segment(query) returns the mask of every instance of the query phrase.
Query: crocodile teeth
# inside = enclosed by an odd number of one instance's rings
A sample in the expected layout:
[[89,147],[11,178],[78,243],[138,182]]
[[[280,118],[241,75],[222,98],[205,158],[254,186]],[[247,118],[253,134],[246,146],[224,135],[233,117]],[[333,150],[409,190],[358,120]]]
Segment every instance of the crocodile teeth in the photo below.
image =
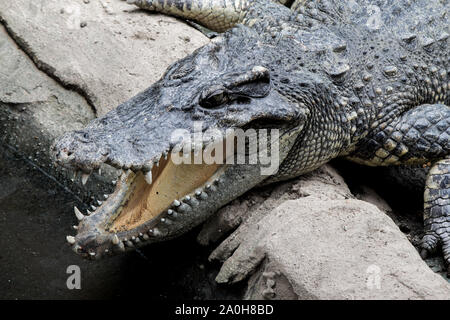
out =
[[75,214],[77,218],[79,221],[83,220],[85,216],[81,213],[77,207],[75,205],[74,210]]
[[169,209],[167,213],[169,216],[172,216],[174,212],[172,209]]
[[78,226],[74,225],[71,227],[75,230],[78,230]]
[[102,205],[102,201],[98,200],[97,199],[97,203],[100,207]]
[[120,242],[120,241],[117,235],[115,234],[113,237],[112,242],[114,245],[118,245]]
[[145,178],[146,182],[150,185],[152,184],[152,172],[151,170],[149,171],[145,174]]
[[109,195],[105,194],[103,196],[105,200],[108,199]]
[[89,252],[89,254],[92,258],[93,257],[96,255],[95,252]]
[[178,200],[174,200],[173,205],[177,207],[181,205],[180,201]]
[[90,175],[90,174],[83,173],[81,179],[83,185],[85,185],[87,182]]
[[97,207],[93,205],[91,205],[90,207],[94,212],[97,208]]
[[69,244],[74,244],[75,242],[75,237],[71,236],[66,236],[66,239]]

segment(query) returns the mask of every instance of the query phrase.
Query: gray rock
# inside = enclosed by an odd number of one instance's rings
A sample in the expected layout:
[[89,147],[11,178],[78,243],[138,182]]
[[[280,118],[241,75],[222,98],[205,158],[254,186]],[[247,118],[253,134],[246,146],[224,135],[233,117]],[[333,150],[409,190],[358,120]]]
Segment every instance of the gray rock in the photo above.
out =
[[9,32],[40,68],[66,86],[70,86],[82,94],[95,109],[97,115],[102,115],[146,88],[159,79],[169,64],[185,56],[208,41],[201,33],[171,17],[145,13],[122,1],[96,1],[84,4],[79,1],[38,0],[34,1],[20,0],[14,1],[0,0],[0,18],[8,28]]
[[19,153],[42,170],[54,176],[69,174],[63,170],[57,170],[49,157],[49,147],[53,140],[67,130],[73,130],[80,129],[94,118],[94,112],[84,98],[77,93],[62,87],[54,80],[38,69],[25,53],[18,48],[14,41],[9,37],[4,28],[0,25],[0,56],[5,58],[0,60],[0,116],[0,141],[11,149]]
[[[317,172],[277,187],[266,195],[260,192],[253,202],[254,194],[248,194],[241,203],[257,203],[257,207],[250,207],[241,225],[211,254],[210,258],[225,261],[216,279],[219,283],[234,283],[249,278],[245,298],[250,299],[444,299],[450,298],[450,285],[441,277],[433,272],[420,257],[416,250],[391,219],[374,205],[353,198],[344,182],[331,167],[326,166]],[[202,232],[202,239],[214,237],[211,220]],[[221,212],[222,216],[226,215],[226,206]],[[278,193],[284,188],[284,195]],[[223,228],[216,220],[216,226]]]

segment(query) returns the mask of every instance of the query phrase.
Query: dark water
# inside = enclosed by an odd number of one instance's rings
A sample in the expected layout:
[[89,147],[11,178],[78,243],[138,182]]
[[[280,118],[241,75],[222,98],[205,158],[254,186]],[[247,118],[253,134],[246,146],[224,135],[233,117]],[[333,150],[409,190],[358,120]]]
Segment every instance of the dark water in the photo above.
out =
[[[134,252],[98,261],[86,261],[74,254],[66,242],[65,237],[74,233],[71,226],[77,222],[73,212],[73,205],[80,205],[76,197],[34,167],[32,163],[17,156],[4,146],[0,146],[0,299],[94,299],[143,297],[153,299],[193,299],[236,298],[242,293],[242,287],[220,287],[213,281],[219,267],[208,262],[207,257],[212,248],[204,248],[195,243],[196,230],[180,239],[158,245],[151,245],[138,252]],[[78,265],[81,270],[81,290],[69,290],[66,285],[68,275],[66,271],[69,265]]]

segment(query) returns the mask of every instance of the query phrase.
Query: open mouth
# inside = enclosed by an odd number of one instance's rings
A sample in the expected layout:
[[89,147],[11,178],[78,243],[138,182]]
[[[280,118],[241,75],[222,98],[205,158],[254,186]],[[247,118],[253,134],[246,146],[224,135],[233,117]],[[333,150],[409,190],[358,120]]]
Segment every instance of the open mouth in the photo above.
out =
[[93,212],[88,215],[84,215],[75,207],[75,212],[80,222],[77,227],[78,233],[76,237],[68,236],[67,240],[76,252],[84,256],[93,258],[118,251],[124,251],[128,248],[133,249],[149,241],[156,242],[160,238],[169,239],[183,232],[183,227],[188,227],[194,223],[188,216],[201,209],[202,202],[212,196],[218,185],[225,166],[221,164],[174,164],[170,155],[160,158],[148,172],[142,172],[124,171],[117,182],[114,192]]
[[[182,164],[176,165],[171,161],[170,157],[166,160],[162,160],[156,165],[146,175],[142,172],[136,173],[129,173],[125,183],[128,190],[121,202],[122,206],[117,210],[111,222],[107,227],[107,231],[118,233],[125,233],[158,218],[160,219],[166,213],[173,217],[173,210],[169,212],[171,206],[177,208],[181,205],[181,201],[190,202],[191,198],[185,199],[184,197],[195,192],[198,189],[206,185],[214,175],[220,166],[215,164],[210,165],[202,164]],[[117,188],[123,188],[120,184]]]

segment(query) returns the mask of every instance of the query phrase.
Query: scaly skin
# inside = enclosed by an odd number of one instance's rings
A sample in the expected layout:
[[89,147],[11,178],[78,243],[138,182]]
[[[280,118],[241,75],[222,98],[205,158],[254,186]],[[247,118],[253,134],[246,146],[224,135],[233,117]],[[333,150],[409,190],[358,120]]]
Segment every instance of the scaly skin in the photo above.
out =
[[114,194],[92,216],[82,218],[77,236],[67,238],[79,254],[94,257],[103,256],[105,250],[112,252],[174,237],[200,223],[225,204],[256,185],[289,179],[310,171],[336,157],[343,157],[369,165],[428,164],[432,166],[426,188],[424,254],[442,244],[445,260],[450,263],[450,160],[450,95],[448,39],[449,35],[448,0],[374,1],[366,0],[282,1],[292,5],[291,9],[268,0],[254,1],[241,0],[215,1],[210,0],[162,1],[136,0],[139,7],[194,20],[215,31],[230,29],[209,44],[171,66],[161,80],[142,93],[103,117],[94,121],[82,131],[66,134],[54,144],[56,160],[63,165],[89,172],[104,163],[135,172],[150,172],[154,161],[159,162],[174,146],[169,140],[169,133],[178,128],[184,128],[191,132],[194,121],[202,120],[205,128],[215,128],[222,132],[230,128],[263,128],[268,126],[280,129],[280,169],[270,177],[260,175],[259,165],[227,165],[208,182],[177,200],[156,218],[124,232],[117,232],[109,228],[126,196],[119,195],[130,189],[135,178],[131,171],[123,175]]

